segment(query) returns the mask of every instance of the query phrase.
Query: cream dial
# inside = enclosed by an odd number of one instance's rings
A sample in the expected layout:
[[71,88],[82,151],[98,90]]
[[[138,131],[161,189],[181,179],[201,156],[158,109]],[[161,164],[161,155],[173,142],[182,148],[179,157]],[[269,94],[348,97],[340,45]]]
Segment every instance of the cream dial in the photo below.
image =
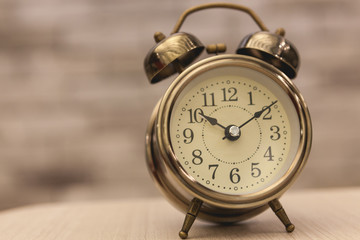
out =
[[221,193],[233,195],[241,195],[254,193],[265,189],[281,179],[289,169],[295,156],[299,144],[300,134],[299,121],[291,100],[284,90],[271,77],[253,69],[237,66],[222,66],[194,75],[192,80],[185,86],[175,101],[170,118],[170,138],[172,149],[181,168],[191,180],[210,190]]

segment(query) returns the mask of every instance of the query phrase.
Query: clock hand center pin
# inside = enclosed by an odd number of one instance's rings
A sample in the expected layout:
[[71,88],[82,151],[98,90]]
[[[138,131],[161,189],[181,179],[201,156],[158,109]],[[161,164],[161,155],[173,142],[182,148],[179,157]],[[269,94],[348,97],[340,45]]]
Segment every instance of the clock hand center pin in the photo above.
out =
[[227,138],[228,139],[231,141],[234,141],[240,138],[241,134],[241,131],[239,127],[235,125],[228,125],[230,126],[226,127],[225,132],[225,136],[221,139],[223,140]]

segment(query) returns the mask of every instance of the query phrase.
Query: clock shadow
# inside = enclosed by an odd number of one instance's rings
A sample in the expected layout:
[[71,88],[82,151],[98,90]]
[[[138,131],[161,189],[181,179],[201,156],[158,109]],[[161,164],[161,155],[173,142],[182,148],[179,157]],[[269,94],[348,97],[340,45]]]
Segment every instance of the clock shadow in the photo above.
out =
[[218,224],[208,223],[202,222],[198,224],[194,224],[192,228],[189,233],[189,239],[249,239],[281,239],[290,238],[289,233],[286,232],[283,226],[280,221],[276,222],[271,220],[259,221],[255,220],[252,220],[244,222],[229,224]]

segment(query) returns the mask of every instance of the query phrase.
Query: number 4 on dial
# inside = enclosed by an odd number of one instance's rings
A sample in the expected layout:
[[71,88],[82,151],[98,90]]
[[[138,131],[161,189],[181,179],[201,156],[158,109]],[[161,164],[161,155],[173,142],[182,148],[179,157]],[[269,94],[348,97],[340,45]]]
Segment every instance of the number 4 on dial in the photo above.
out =
[[271,146],[270,145],[264,155],[264,157],[270,158],[267,160],[269,161],[274,161],[273,157],[275,156],[272,154]]

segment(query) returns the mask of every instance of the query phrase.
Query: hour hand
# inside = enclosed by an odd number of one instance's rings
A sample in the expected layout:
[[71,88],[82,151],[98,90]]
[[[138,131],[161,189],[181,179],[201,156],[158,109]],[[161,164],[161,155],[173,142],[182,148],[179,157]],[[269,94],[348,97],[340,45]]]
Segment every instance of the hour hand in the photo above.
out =
[[227,128],[222,125],[218,123],[217,119],[203,114],[203,113],[200,112],[199,115],[203,117],[205,119],[212,125],[217,125],[224,129]]

